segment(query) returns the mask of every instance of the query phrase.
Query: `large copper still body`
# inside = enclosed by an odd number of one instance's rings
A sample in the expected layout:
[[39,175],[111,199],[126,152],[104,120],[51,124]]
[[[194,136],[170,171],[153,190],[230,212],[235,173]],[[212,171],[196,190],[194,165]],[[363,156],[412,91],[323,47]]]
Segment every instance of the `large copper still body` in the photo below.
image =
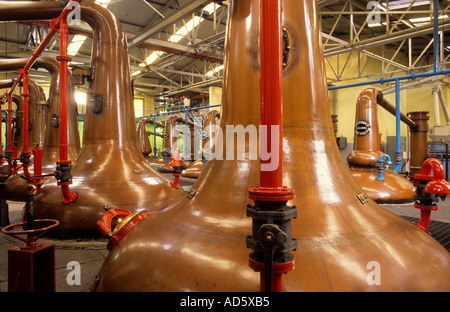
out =
[[356,103],[354,149],[347,157],[347,161],[349,165],[351,173],[358,183],[369,197],[378,203],[404,203],[413,201],[415,194],[415,186],[409,180],[397,173],[391,170],[384,170],[380,180],[377,166],[381,156],[385,154],[381,149],[381,144],[378,121],[378,102],[383,102],[391,106],[383,97],[382,93],[375,89],[370,88],[361,92]]
[[[292,221],[292,236],[298,240],[298,247],[295,252],[295,269],[284,276],[284,291],[450,291],[450,255],[439,243],[421,229],[379,206],[366,196],[352,176],[341,156],[335,141],[328,103],[327,87],[316,0],[283,0],[283,23],[289,35],[291,49],[289,62],[284,70],[283,85],[284,95],[283,184],[295,189],[296,197],[290,203],[297,206],[299,216]],[[252,219],[246,216],[246,206],[250,203],[247,189],[257,185],[259,180],[259,166],[256,160],[215,160],[210,160],[203,173],[192,188],[189,197],[172,207],[154,212],[139,223],[111,250],[99,273],[96,291],[258,291],[260,287],[259,273],[249,268],[248,259],[251,250],[246,247],[246,236],[251,235]],[[227,34],[221,124],[224,133],[226,125],[259,125],[259,81],[258,56],[259,0],[230,1]],[[378,263],[382,272],[380,285],[368,283],[369,266],[374,260]],[[146,209],[154,210],[150,204]]]
[[80,5],[80,15],[82,20],[90,25],[93,31],[93,43],[91,61],[93,72],[89,86],[89,105],[86,111],[83,138],[83,145],[77,160],[72,169],[72,183],[69,189],[77,194],[76,200],[68,205],[63,204],[61,190],[54,179],[44,184],[43,191],[35,197],[35,217],[42,219],[46,218],[60,220],[60,225],[50,234],[59,238],[87,238],[98,237],[100,233],[96,227],[96,221],[100,219],[104,212],[104,207],[123,207],[131,211],[139,210],[145,207],[152,206],[155,210],[173,205],[181,199],[185,192],[172,187],[169,181],[153,170],[138,149],[129,63],[127,49],[126,38],[120,23],[112,13],[98,4],[83,1]]

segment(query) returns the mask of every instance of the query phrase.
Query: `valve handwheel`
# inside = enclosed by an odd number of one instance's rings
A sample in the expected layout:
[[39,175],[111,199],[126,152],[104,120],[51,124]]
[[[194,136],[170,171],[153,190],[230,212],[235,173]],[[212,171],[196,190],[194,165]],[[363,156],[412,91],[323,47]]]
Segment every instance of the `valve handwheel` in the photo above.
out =
[[[26,221],[10,225],[3,228],[2,232],[24,242],[25,242],[25,246],[21,246],[21,249],[28,248],[34,248],[36,245],[36,241],[47,233],[47,232],[56,227],[61,223],[57,220],[49,219],[36,219],[34,221],[35,225],[42,223],[49,223],[51,224],[40,228],[25,230],[13,231],[12,229],[16,227],[22,226],[29,223]],[[18,235],[23,235],[25,234],[29,237],[25,238]]]

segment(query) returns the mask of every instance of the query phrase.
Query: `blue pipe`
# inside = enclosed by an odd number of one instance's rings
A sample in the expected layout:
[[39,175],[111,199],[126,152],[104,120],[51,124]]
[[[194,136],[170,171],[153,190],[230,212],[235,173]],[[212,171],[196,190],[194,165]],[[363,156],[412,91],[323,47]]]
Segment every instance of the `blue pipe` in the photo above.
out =
[[[177,111],[160,113],[152,114],[140,117],[138,118],[140,119],[149,117],[160,116],[168,115],[176,113],[183,113],[187,111],[188,110],[183,109],[181,109]],[[192,111],[205,109],[210,108],[217,107],[221,106],[221,104],[217,104],[215,105],[206,106],[202,107],[190,108],[189,110]],[[450,73],[450,70],[449,71]]]
[[437,72],[439,69],[439,39],[438,35],[439,5],[439,0],[433,0],[433,10],[434,26],[433,37],[434,43],[433,41],[434,53],[434,72]]
[[[140,117],[138,119],[148,118],[149,117],[153,117],[154,123],[154,133],[156,134],[156,117],[159,116],[168,115],[176,113],[185,113],[186,127],[186,132],[187,130],[187,111],[189,110],[182,109],[181,110],[170,112],[152,114]],[[189,111],[199,110],[221,106],[221,104],[218,104],[214,105],[206,106],[202,107],[190,108]],[[153,157],[156,159],[157,158],[156,153],[156,136],[155,134],[154,136],[154,147],[153,149],[154,153]],[[187,137],[186,139],[186,145],[187,143]]]
[[204,154],[205,160],[204,166],[206,166],[207,163],[210,155],[212,154],[212,151],[210,149],[206,149],[208,150],[205,150]]
[[377,170],[378,174],[379,175],[375,178],[380,181],[384,181],[384,178],[382,174],[384,171],[385,165],[381,165],[384,163],[384,160],[382,159],[386,158],[386,165],[392,164],[390,156],[387,154],[382,154],[377,161],[379,170]]
[[396,141],[395,160],[396,166],[394,170],[392,170],[396,173],[398,173],[399,172],[403,163],[402,160],[403,153],[401,149],[400,134],[400,82],[397,78],[397,80],[395,80],[396,98]]
[[413,73],[409,75],[402,76],[391,78],[381,78],[377,80],[368,81],[364,82],[360,82],[351,84],[336,86],[329,87],[328,90],[333,90],[347,88],[355,87],[360,86],[376,84],[382,84],[382,85],[387,82],[392,82],[398,80],[405,80],[410,79],[414,80],[417,78],[421,78],[434,76],[439,75],[446,75],[450,74],[450,70],[446,69],[448,70],[443,70],[432,72],[423,73],[419,73],[417,74]]
[[[169,153],[171,153],[171,149],[167,148],[164,150],[164,152]],[[167,155],[165,155],[164,158],[164,162],[167,162]]]

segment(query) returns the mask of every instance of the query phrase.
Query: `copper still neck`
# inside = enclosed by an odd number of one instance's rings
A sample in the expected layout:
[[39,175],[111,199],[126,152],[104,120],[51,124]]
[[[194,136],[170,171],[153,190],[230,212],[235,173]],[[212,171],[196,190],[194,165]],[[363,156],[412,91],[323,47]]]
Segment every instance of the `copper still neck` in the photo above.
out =
[[379,158],[383,153],[381,150],[381,143],[377,117],[378,101],[377,97],[383,96],[377,89],[366,89],[359,94],[356,106],[354,142],[354,149],[347,157],[348,166],[374,166]]
[[408,115],[414,122],[416,126],[409,126],[410,134],[410,178],[414,177],[414,174],[421,172],[421,168],[424,162],[428,157],[428,132],[429,128],[428,123],[429,117],[428,112],[424,111],[419,111],[415,112],[409,112]]

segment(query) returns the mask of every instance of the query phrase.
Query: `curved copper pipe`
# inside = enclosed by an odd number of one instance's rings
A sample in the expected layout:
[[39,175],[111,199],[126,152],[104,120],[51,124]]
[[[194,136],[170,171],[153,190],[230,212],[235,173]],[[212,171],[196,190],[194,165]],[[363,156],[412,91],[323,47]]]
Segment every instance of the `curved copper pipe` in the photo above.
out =
[[177,139],[177,135],[176,124],[178,122],[182,123],[185,120],[181,117],[177,116],[173,115],[175,116],[170,116],[165,122],[165,128],[164,149],[168,149],[172,150],[172,149],[176,143]]
[[[386,100],[381,91],[377,90],[378,92],[377,99],[377,103],[386,110],[394,116],[396,116],[396,110],[395,106],[390,103],[390,102]],[[400,112],[400,120],[404,122],[407,126],[414,128],[416,125],[414,121],[406,115],[404,113]]]
[[66,5],[65,1],[2,1],[0,5],[0,9],[2,13],[0,16],[0,21],[32,20],[48,19],[55,18],[59,15]]
[[[203,130],[207,132],[207,136],[206,137],[203,141],[203,155],[202,153],[203,156],[205,152],[205,145],[207,145],[214,137],[215,129],[212,128],[213,125],[216,125],[216,118],[220,118],[221,113],[217,110],[214,110],[210,111],[204,115],[203,126]],[[212,149],[212,147],[208,146],[206,146],[207,149]]]
[[144,157],[149,157],[149,156],[152,152],[152,147],[146,131],[146,124],[150,122],[151,118],[147,118],[149,119],[142,119],[138,122],[137,131],[137,138],[139,146],[139,148]]

